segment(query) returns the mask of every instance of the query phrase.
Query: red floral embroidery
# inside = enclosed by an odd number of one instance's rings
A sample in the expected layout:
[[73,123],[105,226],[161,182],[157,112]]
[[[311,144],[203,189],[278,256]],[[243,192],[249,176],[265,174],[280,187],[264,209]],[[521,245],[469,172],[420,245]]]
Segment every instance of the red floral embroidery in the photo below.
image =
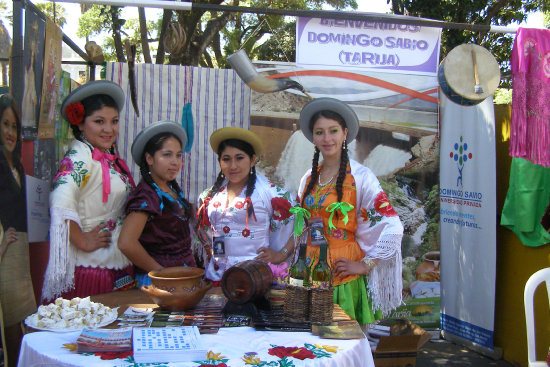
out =
[[228,234],[230,232],[230,228],[228,226],[224,226],[223,228],[223,232],[226,234]]
[[238,210],[239,209],[243,208],[244,204],[242,201],[237,201],[235,204],[235,206]]
[[97,352],[93,355],[100,356],[102,360],[103,360],[124,359],[130,356],[133,356],[133,351],[131,350],[127,350],[129,351],[115,352]]
[[199,366],[197,367],[226,367],[228,366],[224,363],[219,363],[221,364],[202,364]]
[[218,201],[217,201],[213,203],[213,207],[216,208],[217,208],[222,204]]
[[245,228],[242,232],[243,237],[248,237],[250,234],[250,230],[246,228],[246,230]]
[[84,107],[81,102],[77,102],[71,104],[66,107],[65,112],[69,121],[70,125],[78,125],[83,122],[85,111]]
[[274,211],[273,216],[274,219],[281,221],[286,219],[290,217],[292,213],[288,212],[291,207],[291,203],[287,200],[282,198],[275,198],[271,199],[271,204]]
[[375,205],[374,205],[376,212],[384,216],[397,216],[397,214],[392,206],[388,200],[386,195],[384,192],[380,192],[377,196],[375,200]]
[[268,353],[277,357],[282,358],[286,357],[286,356],[295,358],[300,360],[309,359],[316,359],[315,355],[309,350],[305,348],[291,347],[282,347],[280,346],[269,349]]

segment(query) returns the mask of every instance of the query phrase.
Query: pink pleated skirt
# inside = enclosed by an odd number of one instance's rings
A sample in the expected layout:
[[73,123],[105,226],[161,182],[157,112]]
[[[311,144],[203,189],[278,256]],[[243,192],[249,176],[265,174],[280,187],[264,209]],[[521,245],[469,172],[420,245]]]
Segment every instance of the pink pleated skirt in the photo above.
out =
[[119,270],[103,268],[76,266],[75,271],[74,288],[70,291],[64,293],[60,296],[66,299],[71,299],[75,297],[83,298],[88,296],[115,291],[131,289],[135,287],[134,269],[131,265]]

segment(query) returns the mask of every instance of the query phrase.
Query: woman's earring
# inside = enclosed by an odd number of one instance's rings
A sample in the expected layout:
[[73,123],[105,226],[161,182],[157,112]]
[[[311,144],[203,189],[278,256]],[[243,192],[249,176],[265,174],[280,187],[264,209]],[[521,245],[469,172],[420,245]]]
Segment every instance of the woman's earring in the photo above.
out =
[[253,171],[253,167],[252,166],[250,170],[250,174],[251,176],[254,172]]
[[224,178],[225,177],[222,171],[221,176],[221,178]]
[[347,150],[347,144],[346,139],[343,141],[343,145],[342,146],[343,150]]

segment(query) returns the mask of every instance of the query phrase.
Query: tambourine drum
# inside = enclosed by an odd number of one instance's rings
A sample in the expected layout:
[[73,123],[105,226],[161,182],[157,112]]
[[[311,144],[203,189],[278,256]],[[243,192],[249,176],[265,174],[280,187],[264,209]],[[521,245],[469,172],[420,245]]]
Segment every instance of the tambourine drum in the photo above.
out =
[[[488,50],[481,46],[473,44],[462,44],[452,49],[440,64],[438,72],[438,80],[442,91],[448,98],[459,105],[472,106],[480,103],[495,92],[500,82],[500,71],[499,66],[495,58]],[[474,61],[477,68],[477,81],[475,74]]]

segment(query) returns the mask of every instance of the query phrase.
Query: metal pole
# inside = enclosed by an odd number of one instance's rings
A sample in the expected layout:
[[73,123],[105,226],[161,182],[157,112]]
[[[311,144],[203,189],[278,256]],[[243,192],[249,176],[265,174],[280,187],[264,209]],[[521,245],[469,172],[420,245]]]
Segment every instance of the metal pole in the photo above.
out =
[[23,46],[22,31],[23,21],[22,17],[23,5],[21,0],[13,0],[13,28],[12,35],[13,35],[10,66],[10,78],[9,76],[10,91],[20,109],[22,108],[22,104],[24,81]]
[[134,6],[139,7],[158,8],[178,10],[190,11],[192,7],[192,2],[167,1],[163,0],[141,0],[137,1],[131,0],[55,0],[58,2],[77,3],[93,5],[121,6]]
[[197,10],[231,12],[250,13],[287,16],[337,19],[358,20],[383,23],[402,24],[408,24],[428,27],[467,30],[474,32],[507,33],[517,33],[517,27],[509,27],[475,24],[448,22],[424,18],[378,13],[347,12],[343,11],[307,10],[276,9],[234,6],[172,1],[145,0],[57,0],[55,1],[62,2],[92,4],[124,6],[146,7],[181,10]]

